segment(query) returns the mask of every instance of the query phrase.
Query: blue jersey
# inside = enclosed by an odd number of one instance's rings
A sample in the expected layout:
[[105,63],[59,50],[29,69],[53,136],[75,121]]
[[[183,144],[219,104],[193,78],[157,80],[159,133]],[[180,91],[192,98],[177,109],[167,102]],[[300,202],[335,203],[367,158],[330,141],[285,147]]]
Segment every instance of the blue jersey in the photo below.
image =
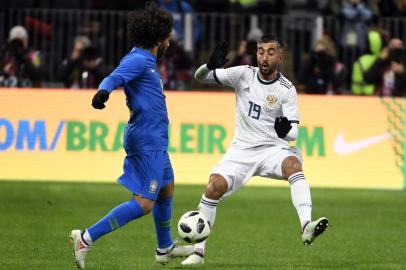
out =
[[133,48],[121,61],[118,67],[108,76],[103,80],[99,87],[99,90],[104,89],[110,92],[123,85],[130,111],[130,118],[125,131],[124,142],[124,147],[127,152],[143,150],[167,150],[168,142],[168,118],[165,97],[161,80],[156,64],[156,57],[148,51],[141,48]]

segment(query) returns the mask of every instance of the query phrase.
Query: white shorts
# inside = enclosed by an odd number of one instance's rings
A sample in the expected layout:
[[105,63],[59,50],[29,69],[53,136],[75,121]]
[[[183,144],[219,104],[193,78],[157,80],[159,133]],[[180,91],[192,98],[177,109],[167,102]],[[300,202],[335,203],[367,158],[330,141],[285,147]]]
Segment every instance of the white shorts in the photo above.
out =
[[219,174],[225,178],[228,184],[228,190],[223,196],[223,198],[228,196],[237,191],[248,182],[248,180],[254,176],[259,176],[276,179],[283,179],[282,168],[282,163],[288,156],[295,156],[303,163],[302,156],[299,149],[295,147],[277,146],[270,146],[258,148],[246,149],[239,149],[232,145],[225,154],[220,162],[215,166],[211,172],[211,174]]

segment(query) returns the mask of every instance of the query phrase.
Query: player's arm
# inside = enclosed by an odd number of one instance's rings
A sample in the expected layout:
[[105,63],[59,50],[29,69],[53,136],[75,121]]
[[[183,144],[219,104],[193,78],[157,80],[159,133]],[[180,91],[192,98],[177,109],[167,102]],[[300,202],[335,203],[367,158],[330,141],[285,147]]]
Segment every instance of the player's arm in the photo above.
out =
[[240,76],[235,76],[236,73],[241,73],[241,67],[234,67],[225,69],[221,68],[221,67],[228,62],[227,56],[229,48],[228,43],[223,41],[217,45],[211,54],[208,62],[197,69],[193,77],[198,81],[202,83],[214,83],[223,84],[231,87],[235,87],[236,78]]
[[213,71],[208,69],[206,64],[203,64],[195,71],[194,78],[198,81],[202,83],[216,83],[216,81],[214,77],[214,73]]
[[239,66],[227,68],[225,69],[221,68],[213,70],[208,69],[206,63],[197,69],[194,76],[196,80],[202,83],[216,83],[221,85],[225,85],[234,88],[236,88],[239,82],[239,80],[244,70],[244,66]]
[[137,78],[143,71],[145,67],[145,60],[140,57],[128,55],[121,61],[119,65],[110,75],[103,79],[103,80],[99,86],[97,92],[92,100],[92,106],[96,109],[101,109],[105,108],[105,103],[109,98],[110,93],[114,90],[126,84],[130,81]]
[[227,56],[229,47],[227,42],[224,41],[216,45],[218,46],[213,50],[207,63],[199,67],[194,74],[194,78],[200,82],[207,83],[214,83],[218,81],[216,77],[216,69],[222,66],[228,62]]
[[299,121],[298,107],[297,100],[297,95],[296,90],[293,86],[287,99],[287,100],[282,103],[282,108],[283,116],[280,116],[275,119],[275,123],[274,127],[278,137],[283,139],[287,141],[293,141],[297,139],[299,128],[298,129]]

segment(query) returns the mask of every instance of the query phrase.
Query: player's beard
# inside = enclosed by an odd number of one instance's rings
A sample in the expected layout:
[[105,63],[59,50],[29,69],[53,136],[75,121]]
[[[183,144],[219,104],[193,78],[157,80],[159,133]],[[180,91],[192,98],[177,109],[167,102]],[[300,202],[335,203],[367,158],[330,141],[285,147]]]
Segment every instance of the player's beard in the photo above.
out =
[[259,68],[260,68],[261,75],[266,78],[268,76],[273,73],[274,70],[272,66],[268,65],[265,67],[261,65]]
[[167,49],[167,47],[163,46],[162,47],[158,47],[157,54],[157,58],[159,59],[163,57]]
[[265,77],[271,74],[272,72],[272,71],[269,65],[266,67],[261,66],[260,68],[261,74]]
[[265,67],[264,68],[261,64],[259,67],[260,72],[262,76],[262,77],[267,78],[267,77],[275,72],[276,69],[277,71],[278,65],[273,64],[269,64]]

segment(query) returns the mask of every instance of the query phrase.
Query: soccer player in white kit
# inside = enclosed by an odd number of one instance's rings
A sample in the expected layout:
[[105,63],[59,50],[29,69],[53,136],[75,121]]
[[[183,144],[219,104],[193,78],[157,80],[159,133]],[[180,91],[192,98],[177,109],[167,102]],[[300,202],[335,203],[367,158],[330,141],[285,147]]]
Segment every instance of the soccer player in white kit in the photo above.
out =
[[[234,137],[228,150],[221,161],[214,167],[211,173],[208,184],[198,207],[199,211],[205,215],[213,226],[216,210],[221,199],[228,196],[237,191],[253,176],[260,176],[269,178],[286,180],[290,183],[292,201],[297,211],[302,229],[302,242],[307,245],[312,244],[315,238],[325,231],[328,226],[328,218],[322,217],[312,222],[311,217],[312,204],[309,185],[302,171],[302,157],[298,148],[288,146],[288,141],[293,141],[297,138],[299,119],[296,88],[277,70],[283,59],[283,43],[277,38],[271,35],[263,35],[257,45],[257,59],[258,67],[244,66],[238,66],[225,69],[221,68],[227,61],[228,46],[226,42],[220,43],[212,53],[208,62],[197,69],[194,76],[199,82],[210,83],[217,83],[234,88],[236,95],[236,123]],[[195,245],[194,253],[182,262],[183,265],[204,264],[205,241]]]

